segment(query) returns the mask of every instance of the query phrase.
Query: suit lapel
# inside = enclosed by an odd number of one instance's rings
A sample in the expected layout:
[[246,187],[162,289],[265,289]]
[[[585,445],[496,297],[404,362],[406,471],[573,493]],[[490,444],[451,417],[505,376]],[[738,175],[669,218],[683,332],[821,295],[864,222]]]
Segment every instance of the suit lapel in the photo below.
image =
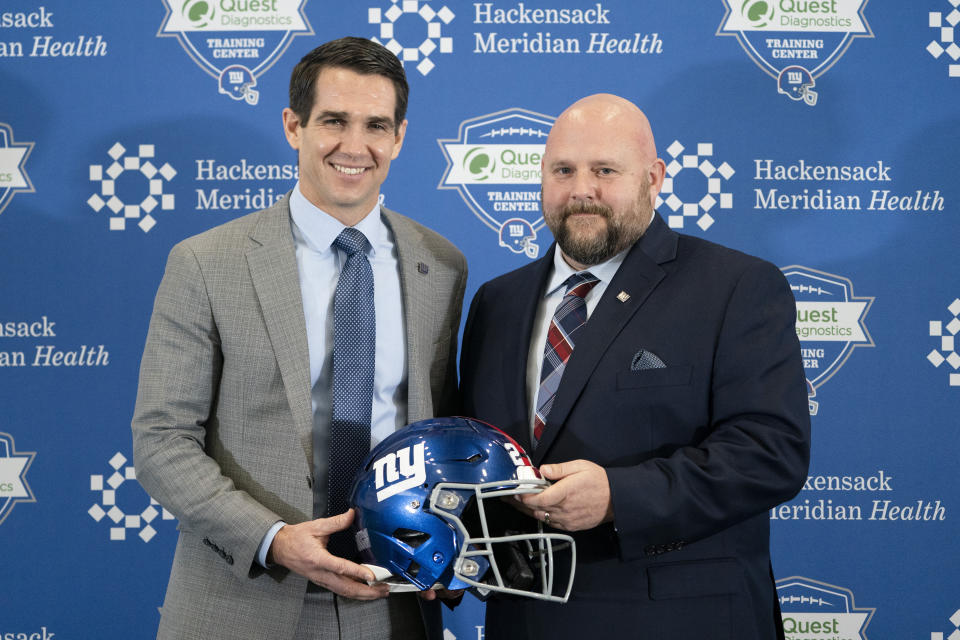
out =
[[[610,283],[577,340],[573,353],[568,361],[540,442],[533,455],[533,464],[540,464],[553,441],[557,436],[602,356],[653,291],[667,275],[660,264],[676,258],[677,234],[668,228],[659,215],[655,215],[654,220],[645,234],[632,248]],[[630,296],[625,302],[617,297],[622,291]]]
[[407,421],[411,422],[432,415],[432,396],[429,377],[433,337],[432,318],[423,311],[439,308],[429,303],[433,293],[430,274],[432,255],[423,248],[416,229],[398,214],[381,206],[384,218],[393,233],[398,255],[402,301],[404,313],[406,343],[408,396]]
[[284,199],[263,212],[257,225],[250,235],[250,243],[246,255],[252,282],[258,298],[297,430],[307,461],[312,460],[312,415],[308,347],[294,243],[291,230],[288,200]]
[[[517,318],[521,325],[513,327],[503,327],[503,332],[505,344],[497,350],[502,356],[502,381],[506,406],[506,416],[522,416],[521,427],[518,432],[510,433],[528,453],[533,450],[530,429],[530,421],[531,409],[527,393],[527,371],[529,355],[531,351],[530,345],[537,308],[543,298],[547,280],[551,272],[553,261],[553,251],[547,251],[545,256],[528,267],[532,272],[532,276],[517,278],[512,299],[516,305],[507,316]],[[536,350],[537,356],[542,358],[543,345],[538,345]]]

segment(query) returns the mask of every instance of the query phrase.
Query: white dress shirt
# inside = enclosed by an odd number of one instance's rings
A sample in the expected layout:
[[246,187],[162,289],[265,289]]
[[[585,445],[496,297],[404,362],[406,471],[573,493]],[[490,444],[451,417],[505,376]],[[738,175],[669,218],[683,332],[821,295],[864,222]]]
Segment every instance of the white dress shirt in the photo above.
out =
[[[528,355],[526,373],[530,434],[533,439],[533,432],[544,350],[551,321],[566,292],[565,281],[572,275],[580,272],[571,267],[562,257],[559,247],[555,247],[552,272],[548,280],[545,291],[538,305],[534,321]],[[626,256],[628,249],[599,264],[589,267],[581,272],[589,272],[600,280],[585,297],[587,316],[589,318]]]

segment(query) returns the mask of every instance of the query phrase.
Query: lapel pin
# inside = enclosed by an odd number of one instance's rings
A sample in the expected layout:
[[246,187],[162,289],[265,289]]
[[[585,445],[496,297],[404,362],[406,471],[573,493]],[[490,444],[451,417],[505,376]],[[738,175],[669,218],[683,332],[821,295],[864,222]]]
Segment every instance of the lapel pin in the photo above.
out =
[[624,291],[620,291],[617,296],[617,298],[621,303],[625,302],[629,300],[631,296],[627,293]]
[[427,274],[429,270],[429,268],[427,264],[423,262],[418,262],[417,265],[417,269],[419,273],[423,274]]

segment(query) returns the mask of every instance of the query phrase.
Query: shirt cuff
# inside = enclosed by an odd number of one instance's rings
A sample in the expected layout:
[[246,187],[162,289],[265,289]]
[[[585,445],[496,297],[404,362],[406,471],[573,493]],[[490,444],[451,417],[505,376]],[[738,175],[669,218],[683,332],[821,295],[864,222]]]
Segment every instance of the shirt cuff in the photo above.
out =
[[268,552],[273,541],[276,535],[281,528],[287,524],[283,521],[278,521],[271,527],[265,535],[260,545],[257,556],[258,563],[265,568],[271,568],[272,565],[268,564],[267,559]]

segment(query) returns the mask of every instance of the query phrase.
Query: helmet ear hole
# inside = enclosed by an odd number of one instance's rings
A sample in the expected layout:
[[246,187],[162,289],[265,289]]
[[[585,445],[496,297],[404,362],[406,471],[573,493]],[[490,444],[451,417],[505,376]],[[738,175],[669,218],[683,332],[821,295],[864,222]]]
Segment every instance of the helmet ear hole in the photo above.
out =
[[393,533],[393,537],[399,540],[412,548],[416,549],[424,543],[430,538],[430,534],[423,532],[405,528],[398,528]]
[[412,578],[416,578],[420,570],[420,565],[414,559],[410,564],[406,571],[407,574]]

